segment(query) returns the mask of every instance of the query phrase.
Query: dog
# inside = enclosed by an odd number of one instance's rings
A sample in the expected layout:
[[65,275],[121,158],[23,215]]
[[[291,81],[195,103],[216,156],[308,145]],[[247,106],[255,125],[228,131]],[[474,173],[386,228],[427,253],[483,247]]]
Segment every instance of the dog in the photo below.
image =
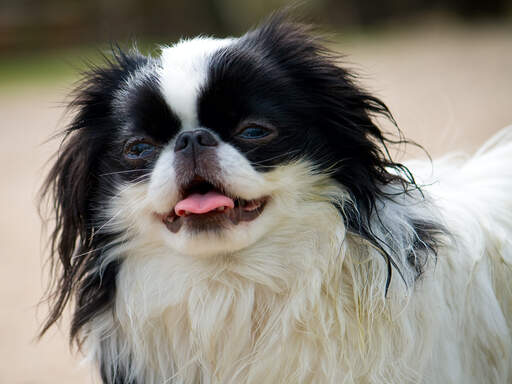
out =
[[277,14],[239,38],[193,38],[162,49],[159,58],[116,50],[106,66],[93,68],[82,82],[70,107],[76,111],[42,191],[51,202],[56,222],[51,238],[53,280],[50,312],[42,334],[58,320],[67,306],[72,305],[71,339],[97,368],[104,384],[197,383],[512,383],[512,129],[502,131],[472,157],[448,156],[438,161],[395,162],[387,151],[395,142],[377,126],[376,118],[393,118],[385,104],[361,88],[355,75],[339,66],[338,58],[309,28]]

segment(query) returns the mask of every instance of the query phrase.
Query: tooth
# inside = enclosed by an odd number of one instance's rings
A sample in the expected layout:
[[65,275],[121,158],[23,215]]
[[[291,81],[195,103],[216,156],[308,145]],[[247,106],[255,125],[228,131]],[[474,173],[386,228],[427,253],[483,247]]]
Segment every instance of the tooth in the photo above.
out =
[[257,209],[261,206],[261,201],[254,201],[254,200],[252,201],[244,207],[244,210],[247,211],[253,211]]
[[222,212],[227,208],[224,206],[220,206],[222,207],[218,207],[216,210],[220,212]]

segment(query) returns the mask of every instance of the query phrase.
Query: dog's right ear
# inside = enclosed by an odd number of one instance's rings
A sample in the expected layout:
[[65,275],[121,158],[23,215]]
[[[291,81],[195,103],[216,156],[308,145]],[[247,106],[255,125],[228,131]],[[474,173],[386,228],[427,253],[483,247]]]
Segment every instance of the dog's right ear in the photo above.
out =
[[48,297],[50,304],[50,313],[41,331],[41,335],[45,333],[49,327],[59,319],[74,290],[76,284],[78,272],[84,258],[79,255],[87,250],[87,239],[91,237],[92,231],[89,214],[89,196],[93,186],[92,174],[93,158],[91,151],[91,144],[84,133],[79,131],[75,132],[68,130],[62,144],[55,163],[48,174],[42,189],[42,201],[49,202],[49,208],[53,210],[54,222],[50,223],[54,226],[50,239],[50,264],[51,284],[48,291]]
[[[93,68],[86,74],[75,91],[75,97],[68,108],[75,113],[74,118],[66,130],[54,163],[41,189],[40,211],[44,212],[49,208],[53,213],[53,230],[50,237],[50,271],[51,283],[48,288],[46,298],[50,305],[49,314],[40,332],[40,337],[60,318],[64,309],[72,296],[76,294],[80,296],[86,279],[95,265],[94,261],[96,244],[94,244],[95,226],[92,216],[94,207],[93,198],[98,191],[99,162],[116,124],[113,108],[113,104],[116,94],[132,73],[148,62],[146,57],[139,55],[127,55],[118,50],[114,52],[114,60],[107,60],[106,66]],[[75,314],[80,311],[81,297],[77,297],[77,306]],[[78,329],[72,329],[72,337],[76,336]]]

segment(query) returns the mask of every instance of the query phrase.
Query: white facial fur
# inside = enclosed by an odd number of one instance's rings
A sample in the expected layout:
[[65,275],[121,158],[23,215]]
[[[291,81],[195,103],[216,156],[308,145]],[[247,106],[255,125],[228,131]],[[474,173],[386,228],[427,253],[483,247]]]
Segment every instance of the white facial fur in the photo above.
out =
[[181,121],[183,130],[188,130],[197,128],[197,112],[196,108],[198,93],[207,79],[208,62],[213,53],[232,43],[236,39],[217,39],[200,37],[192,40],[183,40],[172,46],[163,48],[161,54],[161,67],[159,75],[163,95],[168,104]]

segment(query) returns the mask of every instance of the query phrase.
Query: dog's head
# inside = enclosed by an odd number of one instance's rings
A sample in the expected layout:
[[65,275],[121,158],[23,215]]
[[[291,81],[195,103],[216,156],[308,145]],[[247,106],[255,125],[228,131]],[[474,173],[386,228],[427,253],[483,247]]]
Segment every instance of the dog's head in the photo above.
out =
[[[90,296],[98,296],[93,283],[81,284],[81,280],[92,277],[113,244],[136,242],[167,249],[185,257],[209,257],[216,254],[229,254],[251,246],[279,227],[287,226],[299,217],[314,227],[320,219],[313,214],[319,205],[329,203],[338,210],[346,228],[364,236],[370,236],[364,223],[383,187],[393,181],[405,182],[397,172],[388,172],[389,167],[401,168],[382,153],[385,138],[371,119],[374,114],[389,115],[387,108],[380,101],[361,90],[350,73],[338,66],[337,57],[325,48],[301,26],[273,17],[261,27],[237,39],[196,38],[163,48],[159,58],[117,52],[113,62],[88,74],[73,104],[77,112],[47,183],[47,191],[54,192],[57,221],[54,242],[64,267],[59,286],[61,297],[53,314],[57,318],[72,289],[76,287],[85,307]],[[111,294],[103,287],[101,303],[107,303]],[[115,273],[115,262],[111,272],[107,267],[101,278]]]

